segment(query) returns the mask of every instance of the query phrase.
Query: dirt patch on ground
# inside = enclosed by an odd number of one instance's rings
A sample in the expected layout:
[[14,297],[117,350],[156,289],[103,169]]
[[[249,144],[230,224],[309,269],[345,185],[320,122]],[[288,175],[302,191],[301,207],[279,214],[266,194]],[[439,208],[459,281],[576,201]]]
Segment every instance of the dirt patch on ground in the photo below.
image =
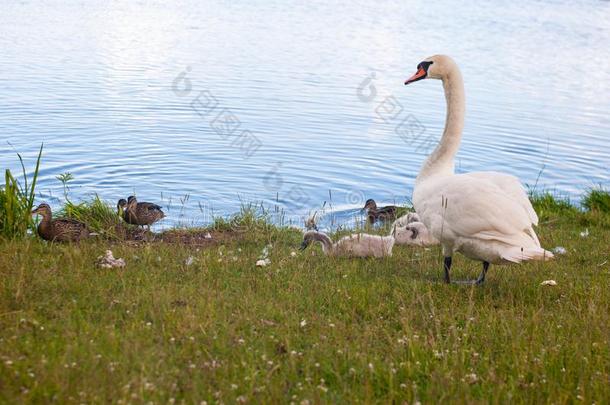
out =
[[196,246],[207,246],[232,242],[238,240],[243,240],[245,233],[243,232],[233,230],[227,231],[201,230],[169,230],[156,235],[155,236],[155,242]]
[[150,232],[146,229],[140,228],[119,226],[116,230],[116,236],[120,239],[131,245],[136,245],[149,243],[177,244],[201,247],[212,246],[232,242],[243,239],[245,235],[245,231],[235,230],[225,230],[221,231],[205,229],[174,229],[165,231],[158,233]]

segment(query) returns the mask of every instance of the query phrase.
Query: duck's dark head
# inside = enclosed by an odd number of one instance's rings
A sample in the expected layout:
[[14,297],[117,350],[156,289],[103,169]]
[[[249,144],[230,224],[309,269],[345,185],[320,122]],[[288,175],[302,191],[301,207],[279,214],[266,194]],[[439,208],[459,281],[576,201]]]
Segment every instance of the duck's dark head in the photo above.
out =
[[375,210],[377,207],[376,202],[372,199],[368,199],[365,203],[363,210],[371,210],[369,209]]
[[30,213],[34,215],[38,214],[43,216],[44,217],[51,216],[51,210],[50,206],[46,203],[42,203]]
[[117,209],[119,212],[123,210],[127,207],[128,203],[127,200],[123,199],[119,199],[117,205]]
[[135,196],[129,196],[127,200],[127,206],[125,206],[129,209],[134,209],[138,202]]

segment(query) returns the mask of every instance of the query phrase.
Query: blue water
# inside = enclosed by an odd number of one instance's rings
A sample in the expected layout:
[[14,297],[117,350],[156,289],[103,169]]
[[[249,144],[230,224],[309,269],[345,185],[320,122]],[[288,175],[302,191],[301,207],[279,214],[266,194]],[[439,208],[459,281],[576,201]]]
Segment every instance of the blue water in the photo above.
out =
[[[108,2],[3,0],[0,21],[0,167],[19,169],[14,149],[22,153],[31,169],[40,143],[45,142],[38,201],[59,205],[63,197],[58,175],[69,171],[75,178],[69,191],[72,199],[86,199],[95,193],[111,202],[131,194],[164,205],[169,215],[164,225],[207,223],[212,216],[236,212],[241,202],[260,201],[285,213],[286,218],[297,222],[327,202],[339,218],[353,215],[368,197],[384,202],[407,203],[420,165],[443,129],[445,104],[440,82],[427,80],[405,88],[402,83],[425,57],[437,53],[448,53],[458,62],[464,75],[467,101],[466,125],[457,171],[499,170],[516,175],[527,185],[551,190],[577,200],[585,188],[597,185],[610,186],[610,1],[463,2],[459,7],[447,0],[414,2],[401,0],[369,2],[179,1]],[[405,142],[395,129],[404,119],[409,124]]]

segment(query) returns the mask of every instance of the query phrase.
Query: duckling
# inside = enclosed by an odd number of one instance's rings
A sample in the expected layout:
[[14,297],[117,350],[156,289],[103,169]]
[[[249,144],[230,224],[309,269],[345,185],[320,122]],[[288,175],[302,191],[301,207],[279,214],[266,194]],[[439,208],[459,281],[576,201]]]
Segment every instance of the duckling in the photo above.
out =
[[146,225],[150,231],[150,225],[165,217],[165,215],[160,206],[149,202],[138,202],[135,196],[128,197],[126,207],[125,205],[121,206],[122,201],[120,199],[119,202],[118,207],[124,208],[123,211],[123,219],[128,223],[140,226]]
[[37,230],[40,237],[45,240],[49,241],[66,242],[75,242],[98,234],[90,232],[85,224],[74,219],[68,218],[63,218],[53,219],[51,209],[49,205],[45,203],[41,203],[37,208],[32,211],[32,215],[38,214],[42,216],[42,220],[38,226]]
[[383,222],[394,220],[396,218],[397,206],[387,206],[378,208],[376,202],[372,199],[368,199],[362,209],[367,211],[368,220],[372,225],[379,220]]
[[395,236],[396,244],[403,245],[414,245],[424,247],[426,247],[440,244],[439,240],[432,236],[426,226],[421,222],[415,221],[417,222],[411,222],[403,226],[394,226],[393,233]]
[[331,239],[325,234],[314,230],[305,232],[302,244],[300,249],[304,250],[311,244],[315,242],[321,242],[324,254],[329,256],[346,257],[374,257],[379,258],[392,256],[392,249],[395,243],[395,239],[394,235],[384,236],[364,234],[353,234],[342,238],[333,244]]
[[402,216],[395,220],[393,224],[392,223],[392,228],[399,227],[403,227],[413,222],[421,222],[419,215],[415,212],[410,212]]

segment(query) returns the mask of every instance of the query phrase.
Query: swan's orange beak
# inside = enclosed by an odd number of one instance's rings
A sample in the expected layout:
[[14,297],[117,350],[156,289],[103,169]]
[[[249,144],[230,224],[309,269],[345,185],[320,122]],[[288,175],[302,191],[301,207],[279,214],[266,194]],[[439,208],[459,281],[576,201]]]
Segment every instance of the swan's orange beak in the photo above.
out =
[[427,74],[426,70],[424,68],[420,67],[415,74],[410,77],[410,78],[406,80],[404,84],[407,85],[414,82],[425,78]]

